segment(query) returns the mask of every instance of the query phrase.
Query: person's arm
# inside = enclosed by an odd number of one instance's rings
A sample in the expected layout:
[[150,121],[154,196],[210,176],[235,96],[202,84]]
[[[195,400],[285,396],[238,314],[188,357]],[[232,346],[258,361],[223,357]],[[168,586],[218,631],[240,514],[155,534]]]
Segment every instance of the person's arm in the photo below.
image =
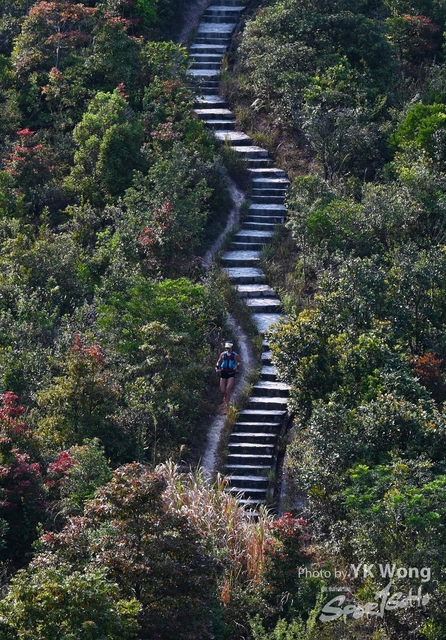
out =
[[239,355],[237,354],[235,354],[235,359],[237,363],[237,369],[239,365],[242,364],[242,361]]
[[215,367],[216,370],[219,370],[220,368],[221,363],[223,359],[223,353],[221,353]]

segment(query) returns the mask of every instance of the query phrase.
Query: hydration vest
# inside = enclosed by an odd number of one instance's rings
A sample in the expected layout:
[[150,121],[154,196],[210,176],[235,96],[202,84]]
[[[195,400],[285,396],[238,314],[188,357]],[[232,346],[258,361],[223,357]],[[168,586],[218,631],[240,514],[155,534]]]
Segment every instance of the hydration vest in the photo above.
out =
[[231,355],[229,355],[226,350],[223,355],[223,359],[221,363],[221,369],[224,370],[235,370],[237,366],[237,363],[235,359],[235,351],[234,353],[233,351]]

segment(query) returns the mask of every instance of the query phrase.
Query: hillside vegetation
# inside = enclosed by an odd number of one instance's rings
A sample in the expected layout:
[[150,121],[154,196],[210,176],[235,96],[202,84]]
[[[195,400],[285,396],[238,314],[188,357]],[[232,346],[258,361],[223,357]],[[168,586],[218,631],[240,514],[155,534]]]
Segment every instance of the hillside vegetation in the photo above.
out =
[[[445,518],[446,138],[445,4],[440,0],[283,0],[251,4],[224,77],[224,87],[243,129],[274,155],[290,175],[287,223],[262,256],[272,284],[281,294],[288,316],[271,335],[271,345],[283,379],[291,385],[291,406],[295,413],[287,466],[290,512],[276,519],[263,513],[254,522],[225,490],[221,478],[212,487],[199,475],[165,460],[198,461],[207,416],[214,411],[214,362],[226,329],[224,301],[213,276],[204,278],[200,255],[222,227],[229,205],[225,167],[214,141],[193,113],[194,96],[187,84],[187,50],[171,41],[181,29],[185,4],[179,0],[3,1],[0,11],[0,479],[0,640],[143,640],[360,640],[442,640],[446,635]],[[293,489],[306,494],[305,512],[293,506]]]
[[264,610],[277,617],[281,595],[278,558],[288,545],[292,556],[306,558],[303,522],[288,516],[276,522],[265,514],[255,523],[225,490],[221,480],[213,488],[196,473],[186,474],[167,459],[197,463],[206,435],[205,426],[219,396],[214,367],[226,331],[224,299],[213,275],[204,276],[200,256],[224,227],[229,206],[226,171],[215,144],[193,112],[194,96],[187,83],[187,50],[168,39],[180,31],[184,3],[174,0],[99,2],[3,2],[0,11],[0,566],[1,570],[0,638],[8,640],[166,639],[236,639],[251,632],[250,617]]
[[[270,342],[282,375],[291,386],[296,418],[289,449],[288,474],[295,487],[307,495],[309,524],[319,555],[318,569],[326,568],[331,593],[324,594],[319,607],[340,595],[325,623],[304,627],[296,600],[271,635],[266,624],[257,638],[443,638],[445,634],[444,601],[444,529],[446,357],[446,246],[445,242],[446,164],[446,76],[444,35],[446,12],[443,2],[282,1],[264,4],[248,22],[239,45],[236,82],[226,88],[238,102],[237,113],[256,140],[265,141],[294,177],[287,197],[288,219],[274,246],[264,252],[264,262],[276,287],[280,288],[290,316],[274,331]],[[361,610],[368,602],[384,603],[377,595],[389,581],[378,565],[402,568],[390,593],[399,591],[399,606],[390,606],[381,617]],[[431,597],[428,605],[404,602],[403,596],[420,588]],[[428,566],[430,578],[420,582],[419,569]],[[335,571],[346,571],[344,579],[335,580]],[[346,589],[355,595],[344,602]]]

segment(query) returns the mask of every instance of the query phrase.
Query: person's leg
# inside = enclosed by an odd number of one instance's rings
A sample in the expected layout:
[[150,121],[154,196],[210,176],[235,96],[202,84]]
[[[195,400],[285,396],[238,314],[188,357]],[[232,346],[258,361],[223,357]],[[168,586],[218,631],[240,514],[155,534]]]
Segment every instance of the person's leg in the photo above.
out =
[[223,401],[226,402],[227,387],[228,379],[221,377],[220,380],[220,390],[223,396]]
[[226,392],[226,402],[227,406],[229,406],[232,389],[234,385],[235,379],[235,377],[231,377],[227,379]]

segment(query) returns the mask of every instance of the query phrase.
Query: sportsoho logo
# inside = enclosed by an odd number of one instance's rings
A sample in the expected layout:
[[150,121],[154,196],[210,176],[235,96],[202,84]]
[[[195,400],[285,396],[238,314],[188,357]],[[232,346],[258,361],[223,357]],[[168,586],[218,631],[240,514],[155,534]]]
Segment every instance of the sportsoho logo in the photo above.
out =
[[[383,618],[386,611],[393,611],[397,609],[406,609],[410,607],[424,607],[428,604],[430,597],[427,593],[423,594],[423,584],[431,581],[431,570],[428,566],[422,568],[397,566],[393,564],[362,564],[352,565],[346,570],[313,570],[306,567],[299,567],[298,572],[299,577],[334,578],[345,580],[349,578],[380,578],[390,580],[385,587],[378,590],[375,594],[375,601],[360,604],[356,602],[346,602],[347,596],[343,594],[337,595],[323,606],[319,619],[324,622],[331,622],[343,617],[345,622],[349,616],[355,619],[378,617]],[[405,592],[396,590],[394,581],[406,578],[420,580],[420,584],[416,590],[411,588]],[[341,586],[325,587],[323,591],[350,591],[349,587]]]

